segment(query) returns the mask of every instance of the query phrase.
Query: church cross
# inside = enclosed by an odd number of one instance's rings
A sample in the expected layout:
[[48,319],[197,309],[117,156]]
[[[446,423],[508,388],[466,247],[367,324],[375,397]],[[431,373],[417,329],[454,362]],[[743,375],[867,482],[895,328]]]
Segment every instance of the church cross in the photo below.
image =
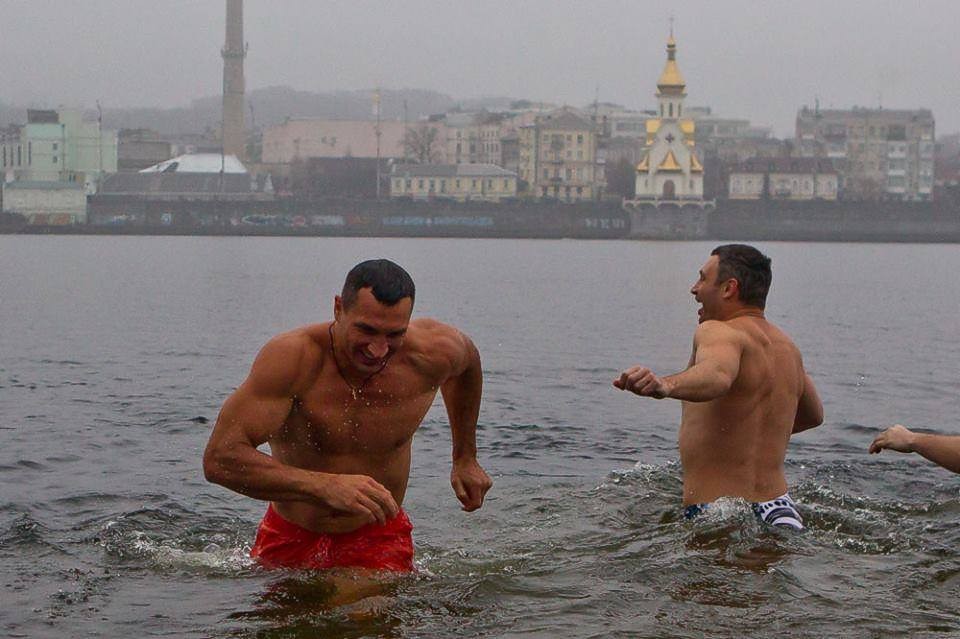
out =
[[668,133],[665,138],[668,143],[672,144],[672,143],[675,139],[672,133]]

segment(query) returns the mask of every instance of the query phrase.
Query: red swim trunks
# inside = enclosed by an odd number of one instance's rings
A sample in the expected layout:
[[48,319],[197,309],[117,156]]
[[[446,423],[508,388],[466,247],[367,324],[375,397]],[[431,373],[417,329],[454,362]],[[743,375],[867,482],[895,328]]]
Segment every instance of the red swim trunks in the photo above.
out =
[[347,533],[335,534],[317,533],[303,528],[281,517],[271,503],[259,526],[251,556],[267,567],[277,567],[311,569],[326,569],[338,567],[351,567],[402,572],[412,571],[414,552],[411,533],[413,526],[403,509],[392,519],[382,525],[373,523]]

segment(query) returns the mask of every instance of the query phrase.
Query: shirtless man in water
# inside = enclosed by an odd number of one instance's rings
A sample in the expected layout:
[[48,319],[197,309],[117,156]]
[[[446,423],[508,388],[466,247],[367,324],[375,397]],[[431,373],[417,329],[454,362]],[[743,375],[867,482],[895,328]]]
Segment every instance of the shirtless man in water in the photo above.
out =
[[800,353],[788,336],[764,318],[764,307],[771,280],[770,260],[750,245],[727,245],[716,248],[699,272],[699,277],[690,291],[701,305],[691,358],[685,371],[661,378],[641,365],[626,370],[613,383],[615,387],[647,397],[681,399],[682,417],[679,435],[680,458],[683,469],[683,502],[687,519],[696,516],[719,497],[740,497],[752,503],[755,514],[765,523],[802,529],[802,519],[788,493],[783,464],[790,436],[823,423],[823,408],[812,379],[805,373]]
[[[224,403],[204,454],[205,478],[242,494],[271,502],[259,527],[252,553],[263,565],[315,569],[348,567],[409,572],[413,567],[412,525],[401,507],[409,478],[412,438],[440,389],[450,420],[453,444],[451,485],[465,512],[479,509],[492,482],[477,461],[475,434],[481,397],[482,377],[479,353],[469,338],[452,327],[429,319],[410,320],[415,294],[414,283],[405,270],[388,260],[370,260],[353,267],[334,303],[334,321],[302,327],[274,337],[261,349],[246,380]],[[268,442],[272,454],[261,453],[256,447]]]

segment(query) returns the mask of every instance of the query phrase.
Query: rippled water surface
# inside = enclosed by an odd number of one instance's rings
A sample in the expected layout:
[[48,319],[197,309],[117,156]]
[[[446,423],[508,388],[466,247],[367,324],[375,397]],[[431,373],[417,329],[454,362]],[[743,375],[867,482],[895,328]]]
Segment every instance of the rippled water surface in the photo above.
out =
[[[679,404],[630,397],[609,386],[618,370],[639,362],[665,373],[681,369],[688,357],[697,313],[688,289],[712,244],[679,243],[405,239],[0,237],[0,634],[12,637],[426,637],[519,636],[544,637],[907,637],[960,635],[960,496],[957,477],[918,458],[890,453],[868,457],[866,447],[879,426],[897,421],[945,432],[960,432],[960,251],[954,246],[765,243],[759,246],[774,259],[774,283],[767,315],[794,336],[825,400],[826,424],[794,438],[788,453],[788,477],[809,529],[799,536],[758,526],[745,503],[730,500],[693,524],[680,519],[680,475],[676,445]],[[419,286],[416,312],[455,324],[473,337],[484,359],[485,389],[479,436],[481,460],[496,482],[482,511],[463,514],[448,485],[450,436],[439,399],[415,439],[412,476],[405,506],[414,521],[418,574],[377,585],[376,605],[336,606],[333,592],[352,576],[261,571],[246,556],[264,505],[203,481],[199,458],[221,403],[244,376],[261,343],[279,331],[329,317],[344,274],[355,262],[381,255],[407,266]]]

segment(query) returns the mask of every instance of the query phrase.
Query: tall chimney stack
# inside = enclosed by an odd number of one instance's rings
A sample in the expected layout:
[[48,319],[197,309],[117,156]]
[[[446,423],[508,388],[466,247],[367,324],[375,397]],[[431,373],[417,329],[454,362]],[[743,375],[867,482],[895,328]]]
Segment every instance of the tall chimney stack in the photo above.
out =
[[243,61],[246,55],[246,49],[243,39],[243,9],[242,0],[226,0],[226,32],[225,45],[221,52],[224,61],[223,76],[222,146],[224,154],[231,154],[243,160],[245,148],[244,117],[244,98],[245,86],[243,68]]

